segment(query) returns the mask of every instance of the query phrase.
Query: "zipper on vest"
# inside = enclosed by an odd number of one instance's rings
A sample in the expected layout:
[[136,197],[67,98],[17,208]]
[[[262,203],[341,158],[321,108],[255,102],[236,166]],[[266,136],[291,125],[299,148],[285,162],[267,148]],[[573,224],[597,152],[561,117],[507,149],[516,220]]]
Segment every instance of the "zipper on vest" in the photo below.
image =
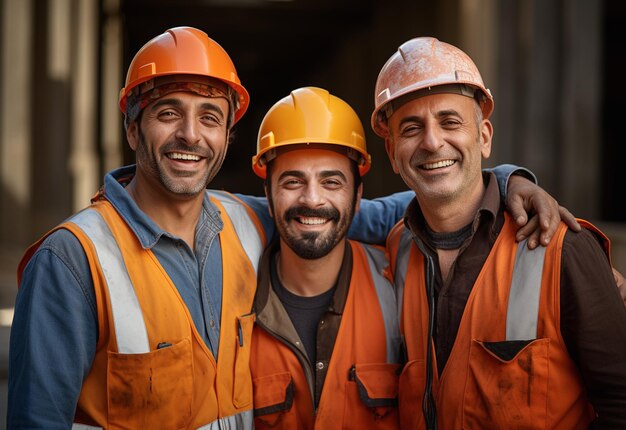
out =
[[437,416],[436,405],[433,390],[433,355],[435,312],[435,289],[434,285],[435,271],[434,259],[427,252],[421,240],[414,236],[414,242],[422,253],[426,261],[425,282],[429,309],[428,332],[426,347],[426,377],[424,395],[422,401],[422,410],[427,430],[437,430]]

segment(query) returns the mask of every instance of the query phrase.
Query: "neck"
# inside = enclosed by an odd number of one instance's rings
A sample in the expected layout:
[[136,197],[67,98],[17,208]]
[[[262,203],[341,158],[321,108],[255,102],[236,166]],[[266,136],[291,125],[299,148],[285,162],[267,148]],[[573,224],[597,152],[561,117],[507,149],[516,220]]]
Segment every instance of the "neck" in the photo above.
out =
[[163,230],[184,240],[194,250],[195,229],[201,212],[204,194],[200,193],[195,196],[177,196],[147,183],[140,175],[136,175],[131,181],[126,188],[131,197],[142,211]]
[[281,250],[277,257],[277,271],[281,282],[286,289],[294,294],[307,297],[319,295],[329,290],[336,284],[342,265],[345,248],[347,241],[343,240],[327,255],[318,259],[303,259],[296,254],[281,240]]
[[435,232],[454,232],[463,228],[472,222],[482,202],[485,191],[485,187],[481,178],[476,184],[471,191],[443,200],[435,200],[426,198],[422,198],[416,193],[419,204],[423,215],[429,227]]

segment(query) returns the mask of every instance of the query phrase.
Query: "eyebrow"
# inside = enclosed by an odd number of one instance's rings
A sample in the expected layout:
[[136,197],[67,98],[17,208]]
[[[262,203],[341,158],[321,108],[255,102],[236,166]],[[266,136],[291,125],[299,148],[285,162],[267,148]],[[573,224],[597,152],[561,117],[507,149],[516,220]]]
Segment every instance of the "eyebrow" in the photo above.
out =
[[[162,98],[155,102],[156,103],[152,106],[152,110],[158,109],[159,107],[167,105],[177,107],[182,107],[182,103],[179,99],[175,98]],[[222,109],[217,105],[209,102],[205,102],[200,105],[200,108],[206,110],[211,111],[217,114],[222,118],[224,118],[224,113]]]
[[[341,178],[345,181],[347,181],[347,178],[342,171],[338,170],[325,170],[319,173],[318,178],[323,179],[330,177],[337,176]],[[289,170],[282,172],[279,176],[278,180],[282,179],[289,176],[298,178],[303,179],[305,178],[305,174],[301,171],[297,170]]]

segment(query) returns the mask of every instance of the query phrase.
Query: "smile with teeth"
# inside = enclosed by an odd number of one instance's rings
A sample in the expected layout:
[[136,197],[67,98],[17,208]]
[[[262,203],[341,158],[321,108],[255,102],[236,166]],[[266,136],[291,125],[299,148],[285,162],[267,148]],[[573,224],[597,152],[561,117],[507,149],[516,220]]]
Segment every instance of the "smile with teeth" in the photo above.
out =
[[176,160],[195,161],[199,161],[201,157],[193,154],[178,153],[174,152],[176,153],[168,153],[167,156],[170,159]]
[[425,170],[431,170],[445,167],[449,167],[457,162],[453,160],[442,160],[432,163],[426,163],[421,165],[420,168],[424,169]]
[[295,219],[299,222],[299,223],[307,225],[319,225],[324,224],[328,221],[326,218],[308,217],[299,217]]

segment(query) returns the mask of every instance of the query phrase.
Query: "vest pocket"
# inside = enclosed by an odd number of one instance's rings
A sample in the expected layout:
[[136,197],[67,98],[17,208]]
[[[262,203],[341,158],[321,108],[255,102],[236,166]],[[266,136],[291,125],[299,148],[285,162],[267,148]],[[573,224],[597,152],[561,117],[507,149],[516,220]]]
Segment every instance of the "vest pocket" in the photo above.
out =
[[490,428],[506,428],[543,429],[546,425],[549,360],[549,342],[548,338],[529,341],[484,342],[473,340],[470,349],[469,366],[463,402],[463,420],[464,428],[473,429],[485,428],[485,423],[490,423]]
[[[348,428],[364,426],[368,428],[398,428],[398,386],[400,365],[391,363],[369,363],[367,364],[356,364],[350,370],[348,384],[346,391],[346,399],[344,419],[345,423],[344,428]],[[363,405],[366,409],[358,406]]]
[[237,317],[237,340],[235,344],[235,361],[233,395],[233,404],[238,408],[244,408],[250,406],[252,402],[252,387],[250,383],[252,378],[250,368],[250,357],[252,332],[256,314],[252,313]]
[[191,415],[193,383],[191,340],[187,338],[175,344],[143,354],[121,354],[112,352],[108,352],[108,401],[109,407],[108,420],[111,427],[118,428],[163,428],[182,429],[188,426]]
[[425,360],[410,360],[405,366],[400,376],[399,383],[399,402],[400,428],[405,429],[410,429],[425,428],[424,419],[422,409],[422,400],[425,388]]
[[[286,428],[297,428],[296,424],[294,414],[288,414],[293,404],[294,396],[294,384],[292,376],[289,372],[284,372],[261,377],[253,380],[255,428],[274,427],[280,422],[281,427]],[[285,422],[289,419],[289,415],[292,415],[290,422]]]

